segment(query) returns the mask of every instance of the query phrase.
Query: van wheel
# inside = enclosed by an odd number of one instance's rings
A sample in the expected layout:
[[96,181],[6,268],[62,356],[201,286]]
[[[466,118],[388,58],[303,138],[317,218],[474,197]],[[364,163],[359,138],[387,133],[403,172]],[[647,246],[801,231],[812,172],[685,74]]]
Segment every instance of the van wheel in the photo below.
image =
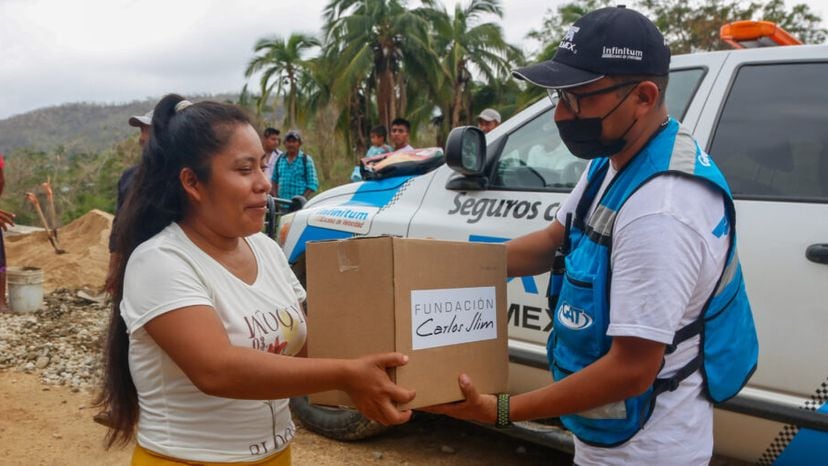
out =
[[364,417],[357,410],[342,408],[334,408],[309,404],[307,397],[295,397],[290,399],[290,405],[293,415],[301,421],[302,425],[311,431],[332,439],[342,441],[353,441],[365,439],[375,436],[387,430],[388,427]]

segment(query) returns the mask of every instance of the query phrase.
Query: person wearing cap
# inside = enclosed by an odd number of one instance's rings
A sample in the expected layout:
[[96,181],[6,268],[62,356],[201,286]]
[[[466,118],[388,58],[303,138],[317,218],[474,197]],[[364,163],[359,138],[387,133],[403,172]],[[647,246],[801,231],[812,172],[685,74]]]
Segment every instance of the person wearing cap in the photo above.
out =
[[292,129],[286,133],[284,140],[286,152],[277,157],[271,179],[272,184],[271,195],[284,199],[291,199],[295,196],[301,195],[308,199],[318,188],[318,177],[312,157],[301,150],[302,136],[298,130]]
[[[116,216],[121,209],[125,200],[134,176],[137,171],[138,165],[136,164],[125,169],[122,173],[117,183],[116,204],[114,215]],[[143,151],[150,137],[151,132],[153,111],[151,110],[143,115],[131,116],[128,121],[129,126],[137,128],[140,130],[138,142]],[[109,266],[104,286],[104,290],[111,293],[113,284],[112,280],[116,272],[114,268],[117,261],[117,255],[114,251],[116,234],[115,223],[113,218],[113,226],[109,237],[108,244],[110,255]]]
[[[717,382],[707,377],[717,362],[706,351],[711,338],[717,338],[720,349],[745,342],[756,355],[755,332],[751,339],[752,319],[735,250],[733,201],[723,175],[678,121],[669,117],[664,99],[671,55],[655,25],[640,13],[619,6],[594,10],[576,21],[564,36],[553,59],[514,71],[515,77],[547,89],[556,106],[554,118],[561,138],[573,155],[590,161],[587,169],[548,227],[507,242],[507,272],[510,277],[540,274],[551,270],[549,312],[554,324],[547,350],[554,382],[535,391],[514,395],[480,395],[467,375],[458,377],[465,402],[429,408],[455,417],[506,426],[514,421],[558,417],[575,436],[575,463],[581,465],[670,464],[708,464],[712,455],[712,404],[706,397]],[[709,315],[707,308],[729,317],[717,323],[730,337],[709,334],[703,316]],[[728,373],[740,377],[737,391],[750,375]],[[706,338],[699,338],[702,324]]]
[[477,120],[478,128],[482,130],[484,133],[488,133],[496,127],[501,123],[501,117],[499,113],[495,110],[491,108],[486,108],[478,115]]

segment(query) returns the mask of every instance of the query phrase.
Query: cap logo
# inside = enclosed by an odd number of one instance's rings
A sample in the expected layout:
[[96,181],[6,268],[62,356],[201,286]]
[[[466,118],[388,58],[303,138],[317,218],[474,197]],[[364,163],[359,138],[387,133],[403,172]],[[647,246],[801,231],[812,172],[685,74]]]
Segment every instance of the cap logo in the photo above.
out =
[[603,49],[602,58],[618,59],[642,61],[643,59],[643,51],[632,49],[625,47],[608,47],[604,46]]
[[574,42],[574,37],[576,33],[580,30],[580,27],[575,26],[571,26],[564,36],[562,40],[559,45],[559,48],[568,50],[572,52],[573,54],[577,53],[576,49],[576,45]]

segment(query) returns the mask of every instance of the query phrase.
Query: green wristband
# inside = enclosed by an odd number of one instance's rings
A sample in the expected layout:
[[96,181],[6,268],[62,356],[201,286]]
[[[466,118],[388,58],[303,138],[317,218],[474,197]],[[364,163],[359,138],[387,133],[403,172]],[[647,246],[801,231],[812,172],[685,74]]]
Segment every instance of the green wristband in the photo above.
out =
[[510,426],[512,423],[510,417],[510,395],[507,393],[500,393],[496,395],[497,397],[496,411],[497,409],[495,427],[500,428],[504,428]]

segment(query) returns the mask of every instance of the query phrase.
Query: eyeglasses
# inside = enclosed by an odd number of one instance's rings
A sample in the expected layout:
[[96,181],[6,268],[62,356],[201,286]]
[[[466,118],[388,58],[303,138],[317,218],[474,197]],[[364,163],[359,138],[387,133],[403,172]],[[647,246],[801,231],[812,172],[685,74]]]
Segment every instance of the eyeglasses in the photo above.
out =
[[626,81],[608,87],[584,93],[577,93],[563,89],[547,89],[547,93],[554,103],[554,97],[557,96],[559,101],[564,103],[569,109],[571,111],[576,114],[580,113],[580,100],[586,98],[614,91],[627,86],[640,84],[643,81]]

